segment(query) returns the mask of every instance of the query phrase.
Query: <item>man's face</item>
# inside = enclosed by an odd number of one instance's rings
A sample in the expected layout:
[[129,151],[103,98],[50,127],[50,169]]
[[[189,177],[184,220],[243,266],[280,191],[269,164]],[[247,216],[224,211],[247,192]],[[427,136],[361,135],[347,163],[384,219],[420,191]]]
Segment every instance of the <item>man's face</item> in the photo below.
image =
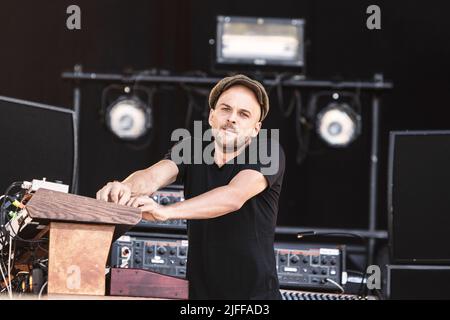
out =
[[259,121],[261,114],[260,106],[253,91],[242,85],[235,85],[223,92],[217,101],[215,108],[210,110],[209,123],[212,128],[212,132],[215,140],[224,152],[232,152],[237,150],[248,142],[252,137],[256,137],[261,127],[261,122]]

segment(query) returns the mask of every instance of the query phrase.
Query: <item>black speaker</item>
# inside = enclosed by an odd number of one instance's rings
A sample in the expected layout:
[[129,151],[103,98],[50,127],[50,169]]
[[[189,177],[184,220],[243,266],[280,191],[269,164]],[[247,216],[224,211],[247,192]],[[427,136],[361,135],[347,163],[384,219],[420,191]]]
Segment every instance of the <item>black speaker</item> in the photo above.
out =
[[385,284],[387,298],[394,300],[404,300],[419,299],[423,300],[432,299],[450,299],[450,290],[448,290],[448,285],[450,282],[450,266],[435,266],[387,265]]
[[0,171],[0,193],[1,195],[12,182],[18,181],[47,178],[48,181],[59,181],[70,186],[72,192],[76,173],[76,135],[75,116],[73,110],[0,96],[0,146],[1,150]]
[[390,137],[389,158],[388,191],[389,240],[391,260],[393,264],[445,264],[450,265],[450,221],[450,131],[412,131],[410,132],[391,132]]

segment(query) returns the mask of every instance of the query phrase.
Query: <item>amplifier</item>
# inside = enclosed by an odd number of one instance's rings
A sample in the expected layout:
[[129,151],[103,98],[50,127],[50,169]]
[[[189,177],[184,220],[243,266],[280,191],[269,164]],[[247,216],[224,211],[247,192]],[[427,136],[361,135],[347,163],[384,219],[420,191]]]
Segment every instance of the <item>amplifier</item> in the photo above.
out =
[[330,290],[332,291],[339,290],[343,282],[343,273],[345,269],[345,246],[321,246],[290,244],[276,244],[275,248],[277,271],[281,287],[314,289],[323,290]]
[[407,300],[450,299],[450,291],[447,289],[450,282],[450,266],[418,265],[387,265],[386,268],[387,273],[383,280],[385,297],[392,300]]
[[[153,200],[159,204],[163,205],[167,205],[179,202],[184,201],[184,195],[183,186],[172,185],[165,188],[159,190],[152,195]],[[143,220],[135,227],[146,229],[168,229],[187,230],[187,220],[169,220],[164,222],[148,221]]]
[[188,245],[187,240],[151,237],[133,237],[125,235],[121,237],[113,243],[111,254],[111,266],[114,268],[127,268],[144,269],[163,274],[183,278],[185,278],[186,272],[187,253]]
[[[343,273],[345,269],[345,248],[341,246],[322,246],[291,244],[277,244],[275,246],[275,253],[277,270],[280,286],[286,288],[310,289],[328,291],[338,291],[343,282]],[[111,255],[111,267],[144,269],[163,274],[182,278],[186,277],[186,269],[188,246],[188,240],[150,236],[133,236],[125,235],[113,243]]]

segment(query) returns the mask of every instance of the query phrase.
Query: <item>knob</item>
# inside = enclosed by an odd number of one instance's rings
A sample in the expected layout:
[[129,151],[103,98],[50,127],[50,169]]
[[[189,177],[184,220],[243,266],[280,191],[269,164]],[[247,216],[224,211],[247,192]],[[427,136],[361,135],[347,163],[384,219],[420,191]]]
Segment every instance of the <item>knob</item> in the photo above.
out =
[[335,258],[331,259],[331,263],[330,261],[331,265],[335,265],[336,263],[336,259]]
[[176,249],[172,248],[170,250],[170,255],[175,255],[176,253]]
[[319,262],[317,257],[314,257],[313,260],[313,264],[318,264],[318,262]]
[[153,252],[153,247],[148,247],[147,249],[147,253],[152,254]]
[[299,257],[295,255],[291,257],[290,261],[294,264],[295,264],[299,261]]
[[167,250],[165,249],[167,248],[161,247],[158,248],[158,253],[162,255],[166,253]]
[[322,257],[322,259],[321,263],[324,265],[328,262],[326,258],[327,257]]
[[280,255],[280,258],[279,258],[281,262],[285,262],[287,260],[286,255]]
[[308,257],[304,257],[302,261],[303,261],[304,265],[305,264],[309,263],[309,258]]
[[122,248],[122,255],[123,257],[127,257],[130,253],[130,250],[127,248]]
[[170,200],[168,199],[170,198],[164,197],[160,199],[160,204],[165,205],[169,204]]
[[180,260],[179,264],[183,266],[187,263],[186,262],[185,260]]
[[185,248],[181,248],[179,253],[181,257],[182,256],[185,256],[186,254],[186,249]]
[[315,274],[317,274],[317,272],[318,274],[317,269],[312,269],[312,273]]
[[139,257],[136,257],[134,260],[136,264],[140,264],[142,261],[143,260]]
[[322,275],[327,275],[327,270],[326,269],[322,269],[321,271]]

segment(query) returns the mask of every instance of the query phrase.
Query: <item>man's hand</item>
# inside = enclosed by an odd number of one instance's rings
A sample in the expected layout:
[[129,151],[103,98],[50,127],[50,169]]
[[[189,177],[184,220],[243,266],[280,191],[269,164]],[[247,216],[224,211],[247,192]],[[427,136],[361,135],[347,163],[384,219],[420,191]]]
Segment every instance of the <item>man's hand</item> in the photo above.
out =
[[139,197],[131,198],[125,205],[133,207],[140,209],[142,213],[144,219],[150,221],[165,221],[169,219],[169,217],[164,209],[164,206],[157,204],[152,198],[143,196],[145,197]]
[[123,183],[116,181],[108,183],[101,189],[96,193],[96,199],[103,200],[108,202],[112,202],[124,205],[130,200],[131,196],[131,189],[129,184]]

